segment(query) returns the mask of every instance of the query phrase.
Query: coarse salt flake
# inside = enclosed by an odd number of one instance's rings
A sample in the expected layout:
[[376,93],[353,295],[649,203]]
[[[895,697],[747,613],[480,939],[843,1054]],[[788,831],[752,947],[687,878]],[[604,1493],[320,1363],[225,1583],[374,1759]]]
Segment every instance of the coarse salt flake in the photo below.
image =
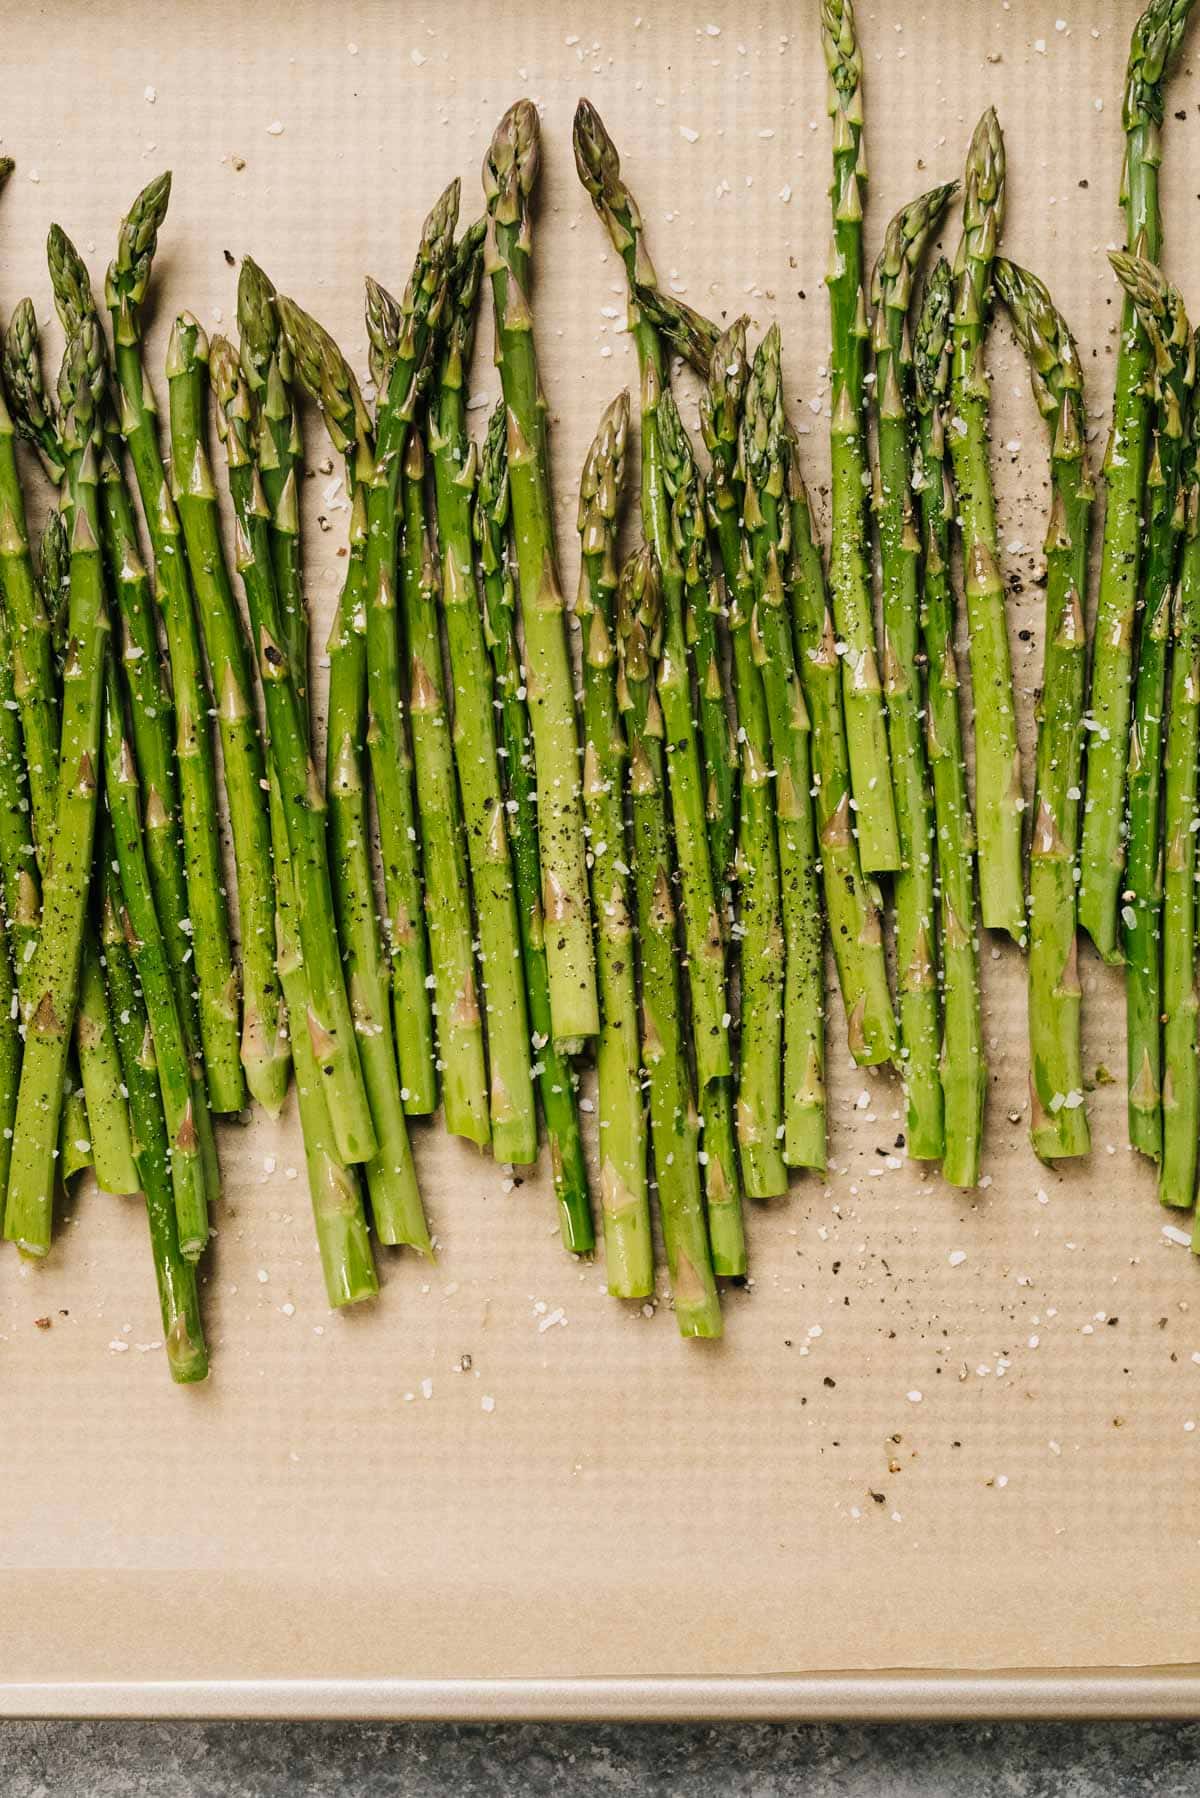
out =
[[679,133],[684,139],[690,143],[694,143],[698,141],[700,134],[698,130],[690,127],[681,125],[679,128]]
[[913,1389],[907,1392],[906,1397],[909,1402],[914,1404],[922,1402],[923,1396],[922,1392],[918,1389]]
[[275,118],[266,128],[267,134],[278,137],[282,135],[284,131],[283,123],[279,120]]
[[1171,1242],[1184,1247],[1190,1247],[1191,1239],[1189,1233],[1175,1225],[1167,1224],[1162,1227],[1162,1235]]
[[432,1398],[433,1394],[433,1382],[431,1378],[427,1377],[421,1381],[420,1386],[422,1397],[428,1400]]
[[481,1409],[484,1413],[491,1414],[495,1409],[495,1400],[493,1396],[484,1394],[481,1398]]
[[965,1250],[958,1249],[950,1252],[948,1256],[948,1261],[950,1266],[955,1267],[962,1265],[967,1259],[967,1254]]
[[147,85],[144,89],[144,99],[149,104],[155,104],[157,99],[157,93],[156,88],[152,85]]

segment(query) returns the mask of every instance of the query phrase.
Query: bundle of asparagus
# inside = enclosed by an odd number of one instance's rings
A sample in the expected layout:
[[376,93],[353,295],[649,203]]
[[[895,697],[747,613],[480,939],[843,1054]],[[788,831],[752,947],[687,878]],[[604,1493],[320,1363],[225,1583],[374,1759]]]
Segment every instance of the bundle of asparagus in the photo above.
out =
[[[1028,946],[1031,1144],[1046,1161],[1088,1153],[1076,910],[1102,956],[1126,959],[1130,1142],[1158,1161],[1164,1203],[1195,1202],[1200,1081],[1195,935],[1200,609],[1195,345],[1182,297],[1163,273],[1157,187],[1164,88],[1193,0],[1150,0],[1134,31],[1125,99],[1127,250],[1111,257],[1125,294],[1089,711],[1084,710],[1090,486],[1081,370],[1070,330],[1041,281],[999,253],[1006,146],[990,109],[970,139],[957,262],[921,266],[957,184],[936,186],[895,215],[866,287],[863,63],[851,0],[821,0],[833,130],[829,578],[785,400],[781,328],[717,325],[660,287],[614,142],[589,101],[575,113],[575,166],[624,268],[640,384],[640,546],[617,562],[631,406],[623,393],[606,409],[579,482],[581,714],[554,535],[548,428],[533,331],[533,201],[542,150],[537,110],[522,100],[501,119],[483,164],[486,217],[458,233],[457,179],[430,210],[401,300],[367,280],[372,406],[331,335],[247,258],[238,277],[237,346],[179,313],[166,357],[170,447],[164,456],[144,353],[143,312],[171,177],[151,181],[125,217],[105,287],[111,349],[84,262],[58,225],[48,237],[49,276],[67,344],[56,388],[47,389],[33,304],[17,304],[4,337],[0,445],[0,1166],[5,1236],[31,1257],[50,1251],[55,1188],[87,1164],[111,1191],[144,1192],[169,1368],[182,1383],[207,1373],[196,1280],[220,1180],[211,1114],[283,1107],[293,1071],[325,1289],[336,1307],[378,1292],[373,1240],[432,1255],[412,1133],[440,1104],[448,1130],[511,1164],[534,1163],[544,1119],[564,1246],[590,1254],[595,1234],[576,1057],[596,1038],[599,1199],[610,1292],[640,1302],[656,1290],[650,1200],[656,1192],[674,1311],[684,1336],[720,1336],[719,1280],[748,1269],[743,1200],[783,1195],[792,1171],[827,1165],[825,947],[829,944],[853,1063],[895,1063],[905,1083],[907,1152],[967,1188],[980,1180],[985,1089],[979,925]],[[1050,440],[1045,633],[1029,843],[989,447],[986,347],[995,289],[1025,355]],[[325,773],[318,770],[301,525],[301,391],[320,409],[351,494],[345,578],[329,645]],[[490,277],[501,397],[480,444],[470,432],[467,383],[485,273]],[[60,495],[33,556],[16,437],[32,445]],[[962,705],[952,561],[954,527],[961,542],[972,708]],[[673,354],[698,370],[701,462],[673,389]],[[208,450],[210,409],[224,453],[235,537],[228,553]],[[236,889],[227,897],[218,837],[224,786]],[[371,814],[378,820],[384,915],[377,908]],[[966,774],[972,738],[978,854]],[[143,559],[131,467],[153,562]],[[894,1006],[883,920],[894,938]]]

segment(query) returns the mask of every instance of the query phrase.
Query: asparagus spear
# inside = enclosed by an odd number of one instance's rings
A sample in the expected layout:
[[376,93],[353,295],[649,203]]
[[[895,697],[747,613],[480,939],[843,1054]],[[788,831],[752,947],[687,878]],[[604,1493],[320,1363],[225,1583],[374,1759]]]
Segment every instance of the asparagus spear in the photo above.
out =
[[833,120],[833,238],[826,278],[830,298],[832,402],[832,529],[830,579],[837,630],[845,648],[842,658],[843,702],[861,863],[866,872],[894,870],[901,866],[901,851],[892,786],[885,709],[876,650],[868,559],[867,497],[869,482],[864,380],[868,331],[863,251],[863,192],[867,177],[863,135],[862,54],[856,37],[853,0],[821,0],[821,36],[829,78],[828,109]]
[[913,488],[919,499],[923,530],[921,625],[927,671],[925,734],[933,791],[937,846],[942,994],[942,1038],[940,1072],[944,1103],[943,1179],[953,1186],[972,1188],[979,1180],[987,1078],[981,1012],[974,874],[975,835],[968,794],[954,642],[956,604],[950,569],[950,520],[955,510],[945,438],[945,416],[949,379],[949,328],[954,282],[947,260],[937,262],[927,281],[916,334],[914,360],[917,452],[913,470]]
[[984,361],[984,345],[990,309],[991,271],[1003,218],[1005,198],[1005,152],[996,113],[990,108],[977,125],[968,153],[964,185],[963,231],[955,264],[956,291],[952,325],[952,389],[954,421],[950,439],[959,510],[975,724],[975,770],[981,912],[985,928],[1007,931],[1018,943],[1025,940],[1025,913],[1021,850],[1022,793],[1009,642],[988,449],[989,386]]
[[879,913],[872,885],[863,876],[852,821],[850,778],[837,649],[821,551],[800,466],[799,443],[793,439],[788,478],[792,553],[790,583],[791,607],[797,655],[811,727],[815,828],[824,896],[846,1018],[848,1047],[858,1065],[876,1065],[896,1057],[899,1047],[887,976]]
[[666,364],[658,333],[642,312],[637,299],[638,286],[656,285],[637,204],[621,177],[619,155],[595,109],[584,99],[575,114],[574,141],[577,170],[625,266],[629,288],[629,328],[636,344],[641,384],[641,505],[643,533],[655,551],[662,587],[664,640],[660,671],[660,692],[668,749],[667,762],[680,882],[698,1080],[703,1112],[708,1084],[731,1074],[723,946],[706,826],[705,789],[692,710],[688,659],[684,629],[684,574],[671,523],[669,495],[663,469],[661,407],[669,386]]
[[[1159,1199],[1168,1206],[1190,1209],[1196,1197],[1197,1139],[1200,1128],[1200,1073],[1196,971],[1196,899],[1197,833],[1200,829],[1197,766],[1200,755],[1200,475],[1197,464],[1200,418],[1194,408],[1182,479],[1185,491],[1186,522],[1174,606],[1164,792],[1162,974],[1163,1038],[1163,1143],[1159,1182]],[[1193,1250],[1200,1253],[1200,1229],[1193,1236]]]
[[495,735],[491,671],[475,582],[472,516],[478,457],[467,428],[465,382],[473,343],[475,307],[482,270],[483,227],[466,231],[456,253],[449,286],[448,319],[439,345],[426,433],[433,462],[441,560],[441,590],[454,700],[454,742],[475,905],[486,1006],[493,1152],[499,1160],[526,1164],[537,1159],[537,1115],[530,1064],[530,1040],[516,904]]
[[936,951],[933,805],[925,750],[919,650],[919,541],[913,516],[907,395],[911,385],[912,362],[908,322],[913,274],[956,186],[951,183],[930,190],[902,209],[889,224],[873,276],[875,387],[878,451],[876,506],[882,574],[884,637],[884,673],[895,774],[894,783],[902,862],[893,885],[899,1017],[906,1098],[908,1155],[917,1160],[941,1159],[945,1145],[943,1096],[938,1067],[940,1041]]
[[277,301],[281,325],[299,377],[321,408],[335,451],[347,457],[347,479],[352,498],[347,574],[329,642],[330,671],[327,714],[326,771],[330,870],[362,1070],[379,1147],[365,1169],[376,1212],[376,1224],[382,1236],[389,1207],[376,1204],[375,1196],[406,1170],[411,1158],[374,893],[362,755],[367,720],[365,610],[367,528],[368,420],[357,382],[329,333],[282,295]]
[[373,436],[369,442],[370,471],[367,477],[366,615],[369,748],[388,904],[398,1045],[407,1111],[418,1114],[432,1113],[437,1103],[434,1043],[410,749],[407,741],[396,614],[396,510],[403,459],[434,332],[445,305],[448,263],[459,204],[459,182],[447,188],[425,221],[411,277],[400,308],[376,282],[367,282],[367,327],[371,345],[371,370],[378,392]]
[[209,1235],[209,1199],[194,1112],[191,1062],[166,950],[154,903],[140,813],[138,775],[124,725],[123,708],[113,668],[109,668],[104,710],[104,773],[111,837],[107,859],[115,855],[120,875],[119,921],[138,974],[159,1083],[162,1120],[168,1139],[178,1245],[186,1260],[197,1261],[203,1252]]
[[426,877],[425,903],[437,1007],[437,1026],[445,1122],[449,1132],[484,1146],[490,1134],[483,1020],[477,986],[470,886],[458,783],[455,772],[449,711],[445,699],[441,635],[437,604],[437,574],[427,533],[424,442],[421,431],[411,432],[406,452],[401,501],[403,535],[400,556],[400,587],[409,670],[409,711]]
[[554,533],[545,400],[539,383],[530,303],[532,248],[532,196],[540,165],[540,124],[532,102],[521,99],[502,117],[485,158],[482,177],[489,215],[484,266],[492,281],[496,326],[496,356],[508,417],[509,484],[517,560],[537,784],[544,915],[549,927],[546,944],[555,1037],[564,1048],[598,1032],[599,1016],[584,842],[578,735]]
[[[1094,633],[1078,918],[1106,962],[1120,961],[1119,900],[1124,862],[1124,833],[1134,638],[1142,547],[1142,508],[1151,414],[1148,386],[1150,347],[1130,298],[1125,296],[1115,373],[1112,427],[1103,470],[1106,494],[1098,599]],[[1194,0],[1149,0],[1132,33],[1123,103],[1125,147],[1120,194],[1127,250],[1157,262],[1162,254],[1159,174],[1165,84],[1180,47]]]
[[[624,392],[607,408],[582,470],[578,519],[582,557],[576,612],[583,635],[584,723],[584,802],[589,836],[592,901],[596,920],[601,1024],[597,1050],[601,1197],[609,1291],[619,1297],[640,1297],[653,1291],[653,1254],[648,1207],[646,1114],[640,1083],[637,993],[630,901],[624,791],[628,752],[617,701],[614,599],[618,582],[617,535],[629,414],[629,395]],[[489,431],[489,447],[500,432]]]
[[94,318],[97,324],[96,341],[105,360],[109,392],[102,419],[107,442],[100,469],[100,493],[109,581],[117,599],[121,628],[120,659],[129,700],[132,740],[142,787],[143,829],[157,915],[163,931],[192,1070],[193,1115],[205,1165],[205,1181],[210,1201],[219,1193],[219,1169],[205,1082],[200,1014],[193,961],[184,852],[181,837],[173,701],[160,649],[151,579],[141,556],[133,501],[121,463],[119,422],[111,402],[112,368],[88,272],[73,243],[57,224],[50,227],[47,255],[56,307],[67,334]]
[[284,644],[293,681],[305,709],[308,703],[309,671],[309,624],[303,584],[298,493],[298,483],[302,473],[302,446],[299,417],[293,400],[291,359],[280,328],[273,284],[248,256],[241,265],[238,287],[239,356],[258,424],[254,450],[270,515],[270,544],[275,583],[284,618]]
[[1128,783],[1128,850],[1122,919],[1126,974],[1129,1135],[1133,1146],[1158,1160],[1162,1146],[1160,1021],[1162,1009],[1160,948],[1162,899],[1161,795],[1167,660],[1173,578],[1183,513],[1180,473],[1195,375],[1194,348],[1182,297],[1150,261],[1111,251],[1110,260],[1134,304],[1151,348],[1155,394],[1154,439],[1146,479],[1148,521],[1141,573],[1141,617]]
[[[492,414],[481,455],[473,520],[484,600],[484,635],[493,666],[507,801],[506,805],[530,1022],[537,1059],[538,1088],[551,1151],[552,1173],[564,1246],[574,1253],[590,1253],[594,1245],[594,1231],[575,1077],[570,1063],[554,1042],[542,905],[535,774],[524,675],[516,629],[517,602],[509,545],[510,518],[505,411],[502,399]],[[631,1241],[627,1282],[636,1283],[640,1264]],[[603,1054],[604,1019],[596,1053]],[[640,1287],[623,1296],[643,1296]],[[644,1216],[648,1244],[648,1212]]]
[[784,946],[780,912],[780,865],[769,783],[771,776],[770,729],[761,673],[750,632],[756,596],[749,543],[742,526],[744,482],[737,451],[748,372],[744,320],[738,320],[720,340],[712,359],[710,380],[701,393],[701,427],[713,464],[707,504],[726,579],[735,695],[739,720],[741,795],[737,856],[739,894],[736,931],[740,933],[741,1045],[736,1117],[742,1176],[747,1195],[757,1199],[787,1192],[782,1099]]
[[116,256],[106,277],[106,304],[112,316],[121,431],[131,456],[154,557],[158,594],[168,647],[175,709],[175,738],[188,899],[187,919],[164,916],[169,939],[178,928],[188,937],[199,995],[201,1033],[210,1103],[217,1112],[240,1111],[245,1101],[245,1086],[239,1056],[237,990],[218,833],[217,786],[209,719],[210,706],[179,519],[166,479],[158,437],[156,402],[144,369],[142,309],[157,241],[169,199],[170,175],[165,173],[146,185],[122,223]]
[[[79,1069],[72,1054],[68,1061],[68,1092],[80,1092],[87,1105],[87,1121],[64,1114],[60,1126],[63,1169],[75,1166],[75,1134],[82,1128],[101,1188],[124,1195],[138,1190],[138,1175],[133,1156],[128,1110],[121,1092],[120,1065],[112,1029],[99,953],[99,915],[93,915],[84,941],[74,1030]],[[19,614],[26,620],[21,636],[29,651],[20,668],[16,692],[29,754],[29,796],[39,865],[44,868],[50,850],[57,796],[56,776],[59,732],[58,683],[52,626],[26,540],[21,548],[22,531],[10,546],[21,572],[11,580]],[[52,479],[61,482],[68,476],[67,507],[81,449],[69,453],[63,443],[54,403],[48,398],[42,382],[39,336],[31,303],[25,299],[14,311],[4,343],[5,378],[13,401],[16,429],[38,445]],[[94,322],[88,332],[88,382],[102,394],[104,358],[103,339]]]
[[671,860],[665,784],[662,718],[654,683],[654,664],[662,648],[662,601],[653,550],[645,544],[622,568],[617,599],[618,703],[625,716],[629,747],[629,788],[633,830],[634,874],[642,989],[642,1052],[649,1094],[649,1112],[662,1226],[679,1330],[684,1336],[717,1338],[723,1329],[711,1259],[700,1184],[699,1136],[675,966],[675,915],[671,889]]
[[208,1377],[208,1355],[203,1333],[195,1267],[180,1252],[170,1168],[171,1155],[164,1118],[151,1032],[119,918],[120,892],[107,847],[102,847],[104,969],[133,1127],[134,1150],[145,1202],[162,1321],[165,1353],[172,1380],[180,1384],[196,1383]]
[[811,797],[810,720],[796,666],[784,573],[791,552],[791,518],[787,492],[791,446],[784,419],[780,333],[773,324],[756,352],[747,391],[741,441],[741,460],[745,478],[745,521],[751,537],[756,605],[751,625],[752,645],[758,648],[771,737],[785,951],[783,1091],[784,1095],[784,1158],[789,1166],[825,1168],[824,1015],[824,931],[817,876]]
[[666,389],[660,402],[659,413],[663,477],[670,497],[672,535],[685,576],[685,628],[695,674],[706,787],[706,820],[721,920],[724,925],[731,914],[736,834],[736,746],[730,718],[731,697],[726,688],[723,647],[718,622],[722,612],[721,592],[713,571],[706,522],[706,486],[671,393]]
[[[289,633],[276,585],[266,497],[251,445],[263,438],[232,347],[222,338],[213,345],[212,365],[220,434],[225,445],[237,530],[238,568],[247,600],[270,739],[273,816],[285,831],[287,866],[276,881],[279,924],[291,962],[297,961],[290,937],[298,937],[303,960],[288,970],[294,993],[304,1006],[292,1012],[295,1040],[303,1038],[309,1098],[301,1097],[301,1117],[314,1141],[306,1153],[322,1173],[315,1190],[322,1200],[314,1212],[328,1290],[337,1305],[373,1291],[373,1268],[357,1244],[363,1214],[356,1181],[346,1175],[344,1161],[335,1174],[327,1169],[329,1140],[340,1159],[344,1140],[356,1146],[358,1160],[369,1160],[368,1181],[378,1233],[386,1244],[412,1244],[427,1252],[429,1240],[406,1129],[398,1106],[385,1155],[373,1155],[371,1118],[354,1038],[353,1015],[340,963],[326,837],[327,802],[308,748],[309,724],[284,645]],[[342,1095],[353,1075],[352,1108],[347,1111]],[[342,1075],[337,1083],[326,1071],[331,1065]]]
[[97,491],[99,436],[97,398],[89,383],[90,357],[86,328],[68,343],[60,389],[63,442],[78,459],[74,475],[69,644],[63,679],[59,789],[52,848],[44,873],[42,928],[31,981],[34,1002],[26,1027],[5,1224],[5,1235],[30,1256],[45,1256],[50,1245],[55,1159],[70,1031],[78,994],[81,953],[86,926],[96,812],[96,772],[100,746],[101,696],[108,642]]
[[[24,300],[16,309],[5,336],[5,382],[13,402],[14,418],[0,396],[0,580],[8,621],[12,698],[20,715],[26,774],[26,799],[39,858],[48,855],[57,791],[58,722],[57,687],[50,625],[34,571],[25,518],[24,499],[15,455],[14,429],[52,446],[48,470],[55,481],[63,478],[64,458],[57,425],[43,387],[32,306]],[[64,1182],[96,1159],[74,1052],[68,1059],[67,1100],[62,1123],[60,1176]],[[127,1188],[131,1169],[127,1120],[122,1137],[119,1094],[105,1093],[103,1078],[91,1082],[102,1106],[96,1134],[105,1154],[105,1182],[115,1190]],[[29,924],[29,941],[36,937],[37,917],[31,907],[40,901],[36,891],[27,888],[23,910]],[[91,1013],[95,1015],[98,997],[94,981],[88,990]],[[31,951],[21,962],[25,977],[32,973]]]
[[274,888],[265,765],[253,700],[248,647],[225,556],[207,440],[209,340],[196,319],[186,312],[175,319],[167,355],[173,497],[178,511],[215,697],[236,870],[242,977],[242,1029],[240,1055],[250,1093],[272,1117],[279,1114],[287,1089],[291,1061],[280,1039],[280,989],[275,964]]
[[1031,1062],[1031,1138],[1036,1152],[1045,1160],[1086,1154],[1091,1146],[1084,1102],[1080,1031],[1081,992],[1077,966],[1075,878],[1078,849],[1086,639],[1082,600],[1086,593],[1090,515],[1094,495],[1086,458],[1082,378],[1073,337],[1042,282],[1000,257],[995,264],[996,285],[1030,364],[1035,397],[1050,430],[1053,497],[1046,541],[1047,574],[1044,663],[1037,738],[1035,821],[1030,847],[1029,1027]]
[[[378,1282],[357,1172],[340,1161],[330,1120],[325,1080],[308,1031],[302,1025],[294,1031],[292,1045],[297,1094],[313,1218],[327,1296],[332,1307],[340,1308],[377,1295]],[[273,765],[269,776],[278,906],[278,968],[286,1002],[293,1019],[308,1017],[312,1001],[303,954],[299,923],[300,901],[279,780]]]

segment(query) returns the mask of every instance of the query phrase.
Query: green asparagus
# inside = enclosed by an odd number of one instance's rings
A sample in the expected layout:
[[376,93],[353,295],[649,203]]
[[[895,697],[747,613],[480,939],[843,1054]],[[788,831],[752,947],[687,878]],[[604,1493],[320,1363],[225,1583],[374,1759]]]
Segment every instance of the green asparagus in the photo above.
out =
[[484,266],[492,282],[496,326],[495,351],[508,418],[509,481],[523,623],[528,692],[536,768],[546,946],[555,1037],[564,1049],[598,1033],[599,1023],[595,962],[588,897],[578,735],[562,593],[556,558],[545,401],[538,376],[530,299],[532,268],[532,197],[540,165],[540,124],[533,103],[522,99],[507,111],[496,130],[483,163],[483,182],[489,214]]
[[952,324],[952,416],[950,438],[961,532],[975,729],[975,772],[981,914],[985,928],[1006,931],[1020,943],[1026,936],[1021,847],[1023,801],[1009,640],[989,456],[989,384],[983,355],[991,300],[992,266],[1003,219],[1005,199],[1005,151],[995,111],[989,108],[977,126],[968,152],[964,185],[963,230],[955,265],[956,292]]
[[1148,260],[1112,251],[1109,258],[1133,302],[1151,347],[1155,399],[1153,443],[1146,474],[1146,540],[1140,580],[1141,613],[1128,782],[1128,852],[1121,914],[1126,963],[1128,1118],[1131,1145],[1156,1160],[1162,1148],[1161,1037],[1161,953],[1162,897],[1161,800],[1167,665],[1174,573],[1184,511],[1180,472],[1189,426],[1195,372],[1194,347],[1181,295]]
[[433,466],[441,562],[441,594],[453,694],[454,744],[473,888],[486,1009],[493,1153],[501,1162],[530,1163],[537,1159],[537,1117],[531,1069],[531,1048],[516,902],[496,744],[491,664],[486,646],[474,568],[473,515],[478,456],[467,429],[465,385],[474,335],[475,308],[482,269],[482,226],[464,233],[451,274],[447,320],[439,341],[426,433]]
[[821,36],[829,78],[828,109],[833,121],[833,238],[826,277],[831,313],[831,380],[832,531],[830,577],[835,619],[842,646],[843,703],[859,849],[863,869],[869,873],[895,870],[902,861],[892,784],[885,710],[874,631],[868,544],[867,497],[869,487],[865,379],[868,328],[863,249],[863,195],[867,177],[863,130],[862,57],[856,34],[852,0],[821,0]]
[[884,667],[902,865],[893,883],[898,1002],[906,1101],[908,1154],[915,1160],[940,1160],[944,1150],[944,1102],[938,1066],[940,1044],[935,916],[934,822],[923,726],[924,709],[920,665],[919,541],[913,515],[907,397],[912,377],[909,319],[913,275],[955,189],[954,183],[932,189],[902,209],[889,224],[873,276],[875,380],[874,399],[878,438],[876,507],[883,589]]
[[915,340],[916,453],[912,477],[922,516],[921,628],[927,669],[925,734],[933,788],[937,849],[942,995],[942,1037],[940,1071],[944,1105],[943,1179],[953,1186],[971,1188],[979,1183],[987,1077],[982,1025],[974,870],[975,834],[968,793],[955,650],[956,604],[950,564],[950,521],[955,511],[945,436],[953,281],[950,265],[943,257],[927,279]]
[[642,997],[642,1054],[649,1094],[649,1111],[660,1212],[678,1328],[683,1336],[715,1338],[722,1333],[721,1311],[711,1261],[701,1188],[698,1120],[691,1087],[682,1010],[675,965],[675,912],[671,889],[671,860],[665,784],[662,717],[655,690],[654,665],[662,646],[662,605],[657,569],[651,547],[644,545],[622,568],[617,599],[618,703],[625,716],[629,747],[629,784]]
[[[1151,422],[1149,387],[1150,347],[1129,296],[1125,296],[1115,373],[1112,426],[1103,470],[1106,493],[1098,598],[1094,630],[1078,918],[1106,962],[1121,960],[1119,901],[1125,857],[1124,835],[1135,630],[1143,533],[1143,496]],[[1194,0],[1151,0],[1136,22],[1131,41],[1121,117],[1126,139],[1120,198],[1124,216],[1126,250],[1157,262],[1163,253],[1159,188],[1165,84],[1179,51]]]
[[[507,800],[508,832],[512,856],[530,1022],[537,1059],[538,1089],[551,1151],[552,1173],[564,1246],[574,1253],[590,1253],[594,1246],[594,1231],[575,1077],[569,1061],[554,1041],[541,895],[542,890],[537,823],[536,782],[524,677],[516,629],[517,602],[509,542],[510,515],[505,410],[502,399],[492,414],[480,459],[474,522],[484,600],[484,634],[493,665]],[[632,1218],[625,1233],[630,1238],[626,1282],[635,1285],[642,1265]],[[603,1054],[603,1018],[596,1056]],[[648,1212],[642,1211],[648,1245]],[[602,1153],[602,1204],[605,1200]]]
[[618,582],[617,535],[629,415],[629,395],[624,392],[607,408],[587,457],[581,478],[578,525],[581,541],[581,572],[576,608],[583,638],[584,722],[584,799],[589,838],[592,902],[596,920],[601,1027],[597,1043],[598,1107],[601,1198],[609,1292],[624,1298],[647,1296],[653,1289],[653,1256],[648,1205],[646,1113],[639,1076],[638,1002],[629,883],[624,797],[628,752],[617,703],[614,601]]
[[1036,1152],[1045,1160],[1085,1155],[1091,1147],[1084,1098],[1080,1026],[1082,995],[1078,973],[1075,886],[1078,854],[1086,643],[1083,603],[1087,588],[1089,531],[1093,491],[1086,455],[1082,377],[1073,337],[1040,280],[1000,257],[995,264],[996,285],[1030,365],[1035,397],[1050,430],[1053,495],[1046,540],[1045,644],[1036,754],[1035,818],[1029,853],[1029,1003],[1031,1138]]

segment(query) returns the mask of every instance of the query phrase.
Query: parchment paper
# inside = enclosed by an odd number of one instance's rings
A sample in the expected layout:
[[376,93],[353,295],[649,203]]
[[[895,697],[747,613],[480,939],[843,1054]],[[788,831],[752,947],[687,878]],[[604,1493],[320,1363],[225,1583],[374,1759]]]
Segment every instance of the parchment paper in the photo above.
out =
[[[830,1019],[831,1173],[751,1213],[752,1284],[727,1296],[724,1344],[684,1346],[665,1304],[651,1317],[606,1297],[601,1266],[572,1264],[560,1249],[546,1174],[520,1182],[429,1126],[413,1132],[440,1259],[384,1258],[384,1296],[352,1316],[331,1315],[320,1285],[295,1114],[223,1130],[224,1196],[204,1285],[214,1375],[203,1390],[169,1386],[140,1206],[81,1189],[44,1268],[0,1255],[0,1678],[16,1680],[431,1676],[716,1675],[891,1667],[1065,1667],[1200,1661],[1194,1565],[1200,1406],[1200,1267],[1164,1235],[1151,1172],[1125,1148],[1121,982],[1084,952],[1086,1065],[1116,1077],[1091,1095],[1092,1159],[1054,1173],[1027,1146],[1025,984],[1016,951],[989,943],[983,954],[992,1083],[984,1189],[959,1196],[902,1162],[898,1084],[851,1068],[836,999]],[[575,582],[574,482],[600,411],[634,372],[621,273],[574,174],[569,134],[575,98],[590,94],[617,137],[662,279],[710,311],[783,321],[788,392],[825,517],[829,124],[815,2],[568,4],[141,5],[101,0],[9,10],[0,144],[20,165],[0,205],[0,313],[31,290],[58,356],[41,246],[57,217],[103,276],[122,212],[152,173],[173,166],[175,190],[155,269],[151,366],[158,384],[171,317],[190,306],[209,329],[232,324],[236,258],[246,251],[331,327],[365,376],[362,274],[402,288],[422,215],[452,173],[464,176],[464,217],[480,209],[479,160],[502,109],[526,91],[544,106],[545,162],[535,250],[538,343],[549,400],[565,586]],[[994,101],[1007,134],[1010,201],[1004,248],[1046,278],[1079,335],[1099,461],[1120,307],[1103,251],[1119,238],[1120,94],[1134,0],[1011,0],[896,0],[863,7],[871,255],[894,208],[960,166],[978,112]],[[1025,745],[1042,655],[1038,566],[1048,493],[1046,446],[1021,359],[1002,325],[993,334],[996,470]],[[1196,83],[1187,54],[1169,93],[1164,184],[1169,267],[1200,308]],[[313,608],[326,621],[340,576],[346,514],[318,421],[308,418],[305,529]],[[486,317],[475,381],[477,430],[497,389]]]

